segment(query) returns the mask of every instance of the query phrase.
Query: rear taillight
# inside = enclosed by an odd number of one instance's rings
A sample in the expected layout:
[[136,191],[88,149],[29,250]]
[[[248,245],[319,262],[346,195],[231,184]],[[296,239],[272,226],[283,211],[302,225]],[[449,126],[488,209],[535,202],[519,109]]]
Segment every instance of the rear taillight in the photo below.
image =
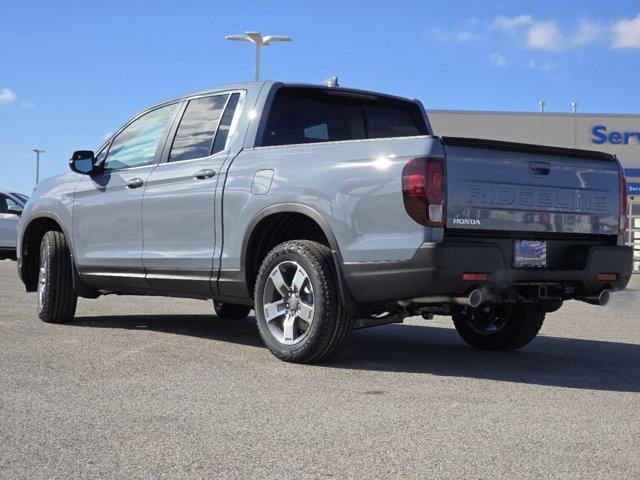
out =
[[619,173],[619,205],[620,211],[619,228],[619,232],[621,235],[625,233],[628,227],[628,199],[627,182],[624,173]]
[[402,174],[403,197],[405,208],[411,218],[422,225],[438,227],[444,225],[445,219],[445,206],[444,202],[445,192],[445,180],[444,163],[442,159],[426,158],[414,158],[405,165]]

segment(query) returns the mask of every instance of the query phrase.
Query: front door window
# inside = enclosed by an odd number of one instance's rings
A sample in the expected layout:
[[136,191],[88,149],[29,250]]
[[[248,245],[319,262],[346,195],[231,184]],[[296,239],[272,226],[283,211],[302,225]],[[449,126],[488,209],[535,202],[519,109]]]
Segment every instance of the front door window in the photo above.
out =
[[171,104],[156,109],[143,115],[132,122],[114,138],[109,149],[104,167],[108,170],[116,170],[152,164],[154,160],[159,143],[162,138],[167,124],[178,104]]

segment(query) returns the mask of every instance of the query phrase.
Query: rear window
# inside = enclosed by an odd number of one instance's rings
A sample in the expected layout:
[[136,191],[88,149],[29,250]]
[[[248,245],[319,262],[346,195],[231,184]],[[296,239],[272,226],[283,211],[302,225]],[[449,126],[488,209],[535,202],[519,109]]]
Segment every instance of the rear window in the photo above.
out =
[[284,87],[277,92],[270,111],[262,141],[262,146],[272,146],[334,141],[413,136],[427,134],[427,129],[421,112],[416,103],[372,95],[352,94],[338,90],[291,88]]

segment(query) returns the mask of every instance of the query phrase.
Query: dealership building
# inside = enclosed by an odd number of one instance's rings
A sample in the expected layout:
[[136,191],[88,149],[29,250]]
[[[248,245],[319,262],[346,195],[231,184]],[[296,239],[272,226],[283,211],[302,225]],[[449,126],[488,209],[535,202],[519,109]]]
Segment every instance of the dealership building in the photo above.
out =
[[[628,241],[636,243],[640,258],[640,115],[624,114],[590,114],[568,113],[523,112],[461,111],[455,110],[429,110],[429,116],[435,135],[479,138],[601,151],[616,155],[624,167],[629,187],[629,203],[631,205],[632,225]],[[640,259],[635,268],[640,268]]]

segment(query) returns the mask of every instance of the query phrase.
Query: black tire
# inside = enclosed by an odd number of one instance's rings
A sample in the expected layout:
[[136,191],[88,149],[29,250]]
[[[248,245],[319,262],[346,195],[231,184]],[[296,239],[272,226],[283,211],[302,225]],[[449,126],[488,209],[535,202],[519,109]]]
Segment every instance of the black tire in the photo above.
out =
[[213,301],[214,309],[216,314],[220,319],[227,320],[241,320],[247,318],[251,310],[250,306],[243,305],[217,301]]
[[494,323],[500,326],[493,331],[488,329],[484,330],[480,327],[486,319],[480,310],[470,310],[466,313],[453,315],[453,321],[456,329],[462,338],[470,345],[481,350],[503,351],[519,349],[532,341],[541,329],[546,314],[533,304],[519,304],[514,306],[505,308],[504,312],[500,314],[500,318]]
[[[353,327],[354,320],[345,310],[342,304],[330,248],[315,242],[300,239],[283,243],[275,247],[265,258],[258,273],[255,290],[255,311],[258,329],[261,337],[268,349],[278,358],[287,362],[302,363],[315,363],[325,361],[337,353],[348,337]],[[268,326],[265,316],[263,299],[270,273],[283,262],[296,263],[304,269],[312,292],[313,310],[311,323],[298,343],[289,345],[279,341]]]
[[58,231],[47,231],[43,237],[40,248],[40,268],[38,280],[38,310],[40,319],[48,323],[68,323],[74,318],[77,301],[77,295],[74,290],[73,285],[71,256],[63,233]]

